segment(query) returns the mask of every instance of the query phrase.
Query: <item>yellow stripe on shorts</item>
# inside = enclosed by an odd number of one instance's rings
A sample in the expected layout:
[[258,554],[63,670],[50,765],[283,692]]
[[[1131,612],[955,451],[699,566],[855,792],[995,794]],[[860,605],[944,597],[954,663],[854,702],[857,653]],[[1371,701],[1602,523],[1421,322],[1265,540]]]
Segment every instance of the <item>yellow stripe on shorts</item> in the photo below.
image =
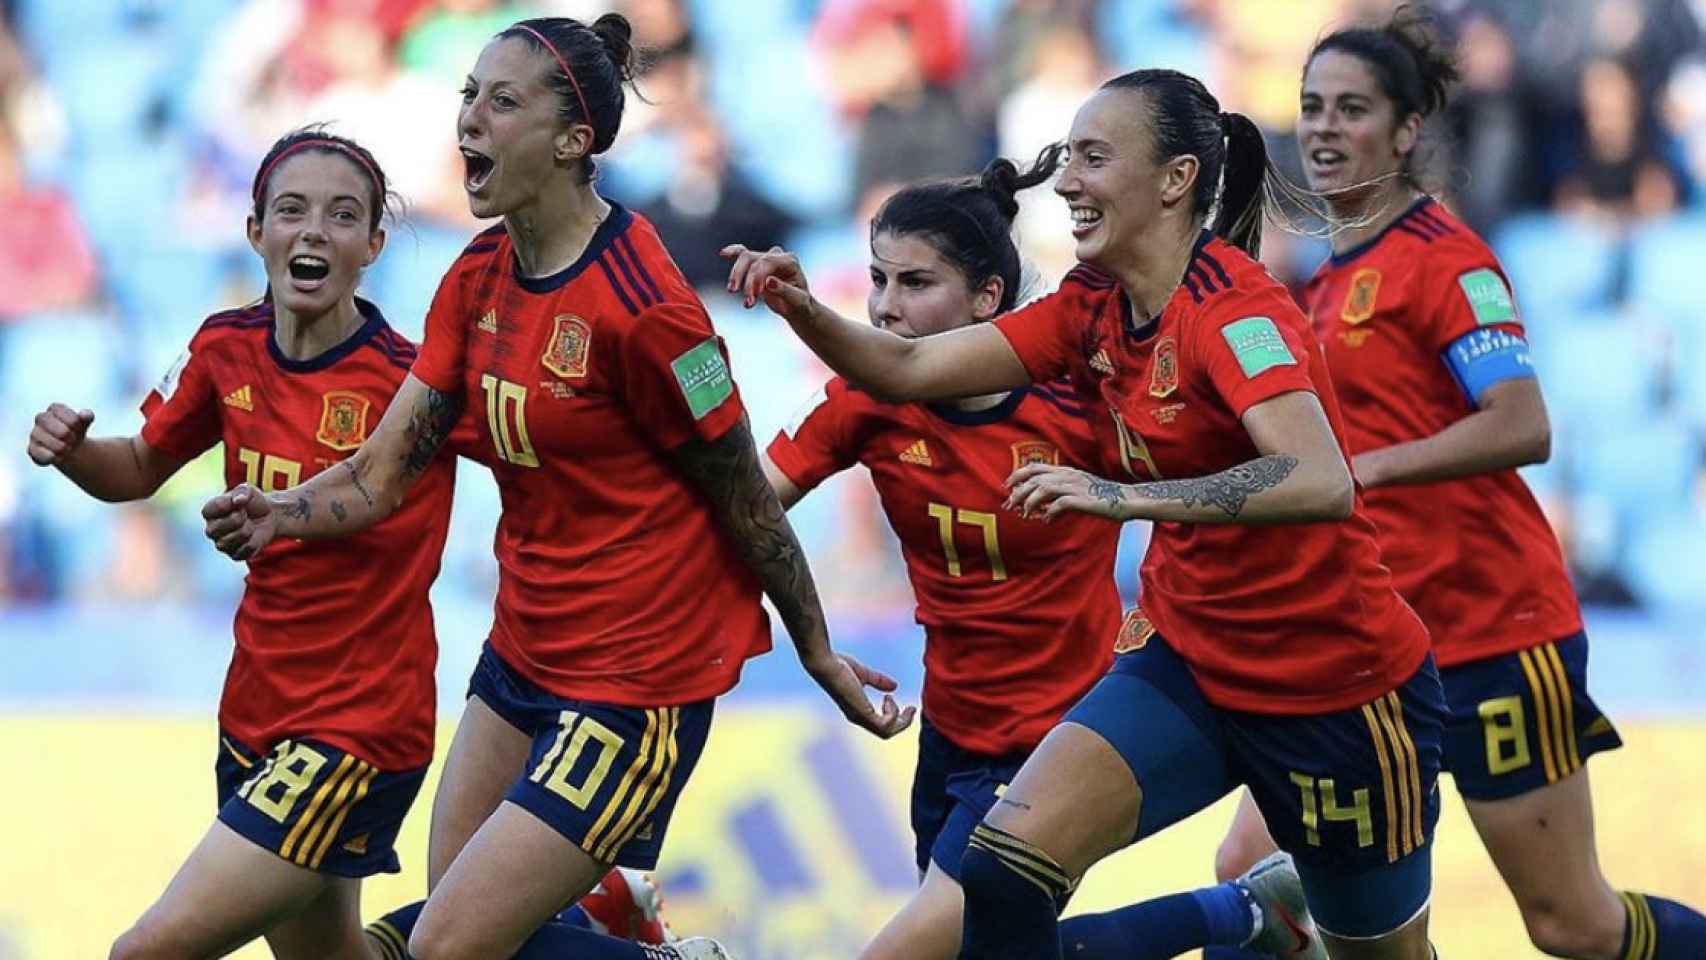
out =
[[1385,740],[1381,732],[1381,725],[1375,713],[1373,704],[1365,704],[1362,708],[1373,742],[1381,774],[1387,832],[1387,853],[1389,862],[1397,861],[1399,854],[1399,822],[1396,809],[1396,790],[1391,763],[1388,759]]
[[311,869],[319,869],[323,860],[342,828],[348,814],[363,801],[378,773],[378,769],[363,762],[357,772],[345,783],[354,782],[355,788],[347,803],[339,805],[337,814],[330,823],[311,861],[308,865]]
[[1571,773],[1583,767],[1579,753],[1574,718],[1573,694],[1567,672],[1561,658],[1556,643],[1550,643],[1545,646],[1546,658],[1551,664],[1561,693],[1561,701],[1563,709],[1563,729],[1567,746]]
[[647,724],[634,761],[628,766],[606,806],[581,842],[582,849],[591,854],[596,850],[598,837],[621,807],[642,766],[646,764],[658,736],[662,710],[646,709],[645,714]]
[[292,853],[304,832],[317,817],[318,812],[340,780],[357,760],[351,755],[345,753],[336,769],[322,784],[313,797],[308,807],[302,814],[289,832],[279,851],[280,855],[287,859],[294,859]]
[[1554,740],[1551,734],[1552,723],[1547,689],[1541,682],[1536,663],[1531,657],[1531,651],[1523,650],[1518,652],[1520,662],[1530,684],[1536,706],[1535,716],[1544,769],[1549,783],[1559,780],[1558,765],[1554,757]]

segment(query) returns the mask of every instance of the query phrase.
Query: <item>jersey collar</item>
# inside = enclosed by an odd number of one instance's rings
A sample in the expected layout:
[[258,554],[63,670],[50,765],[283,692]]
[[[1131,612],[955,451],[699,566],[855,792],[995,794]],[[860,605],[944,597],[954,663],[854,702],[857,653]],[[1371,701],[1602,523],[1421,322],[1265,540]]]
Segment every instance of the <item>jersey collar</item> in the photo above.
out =
[[979,410],[963,410],[946,403],[931,402],[923,404],[931,413],[948,422],[960,426],[974,426],[991,424],[1003,421],[1014,413],[1028,392],[1026,388],[1011,390],[1002,401],[994,406]]
[[269,318],[268,333],[266,340],[268,351],[275,363],[283,370],[293,373],[309,373],[326,369],[351,354],[372,339],[387,324],[376,304],[357,296],[354,303],[365,322],[345,340],[322,353],[306,360],[295,360],[285,355],[278,346],[276,336],[276,314]]
[[518,286],[531,293],[548,293],[556,291],[573,280],[600,258],[605,251],[633,220],[632,214],[620,204],[606,198],[610,213],[599,226],[581,256],[573,263],[559,272],[543,277],[525,277],[520,274],[519,266],[511,254],[512,273]]
[[1416,211],[1434,202],[1431,196],[1421,196],[1401,214],[1384,227],[1374,236],[1341,254],[1332,254],[1328,261],[1335,267],[1341,266],[1361,256],[1371,250],[1392,230],[1412,216]]

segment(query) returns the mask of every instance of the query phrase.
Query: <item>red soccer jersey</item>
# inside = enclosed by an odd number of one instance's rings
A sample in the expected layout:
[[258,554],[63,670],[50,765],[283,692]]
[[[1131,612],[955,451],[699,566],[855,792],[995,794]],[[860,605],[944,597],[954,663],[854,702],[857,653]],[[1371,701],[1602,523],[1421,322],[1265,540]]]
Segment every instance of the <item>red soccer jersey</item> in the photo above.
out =
[[501,575],[491,640],[498,653],[524,676],[559,696],[638,706],[679,705],[724,693],[735,684],[745,660],[769,650],[769,629],[756,577],[720,528],[704,496],[670,463],[666,452],[691,440],[719,438],[743,417],[743,406],[729,373],[725,349],[706,312],[646,220],[614,204],[581,258],[555,276],[519,277],[510,238],[501,225],[479,234],[448,271],[433,302],[415,375],[436,390],[463,396],[479,436],[479,458],[493,470],[503,502],[495,546]]
[[1119,526],[1081,514],[1069,514],[1048,525],[1003,509],[1006,478],[1023,462],[1094,463],[1094,441],[1079,397],[1065,381],[1016,391],[994,409],[971,412],[934,404],[883,405],[838,378],[831,380],[793,427],[778,434],[767,451],[775,465],[804,491],[858,462],[868,466],[890,524],[899,538],[917,601],[916,620],[926,629],[924,712],[943,735],[966,750],[996,756],[1032,749],[1111,664],[1121,607],[1112,575]]
[[[279,539],[249,561],[245,589],[234,623],[236,645],[219,709],[220,725],[257,753],[284,736],[314,736],[392,772],[423,766],[431,760],[434,734],[436,644],[428,591],[440,568],[454,480],[454,457],[444,456],[423,474],[398,512],[347,539],[312,541]],[[356,301],[366,321],[352,337],[311,361],[294,361],[277,350],[272,304],[217,314],[206,320],[175,367],[143,403],[143,439],[152,447],[188,460],[223,440],[226,486],[246,482],[267,491],[290,488],[351,455],[379,421],[415,357],[415,346],[390,328],[372,303]]]
[[[1433,436],[1477,409],[1445,361],[1446,350],[1463,336],[1488,328],[1523,335],[1507,279],[1488,247],[1444,208],[1425,197],[1372,241],[1327,262],[1306,286],[1305,298],[1344,407],[1350,450],[1359,453]],[[1397,587],[1430,628],[1440,664],[1447,666],[1482,659],[1572,635],[1582,629],[1581,617],[1557,539],[1528,488],[1514,469],[1440,482],[1378,488],[1364,494],[1369,514],[1377,525],[1383,556]]]
[[[1035,382],[1070,374],[1085,396],[1098,396],[1113,415],[1094,420],[1110,471],[1134,481],[1208,476],[1260,456],[1240,420],[1248,408],[1297,389],[1316,393],[1342,446],[1344,433],[1321,351],[1305,319],[1283,287],[1241,251],[1204,233],[1181,284],[1152,327],[1134,331],[1126,298],[1114,279],[1083,265],[1072,272],[1057,293],[995,321]],[[1359,505],[1345,521],[1287,525],[1157,523],[1142,569],[1142,610],[1188,662],[1210,701],[1227,708],[1269,714],[1318,714],[1360,705],[1405,682],[1429,651],[1426,630],[1392,587],[1390,573],[1381,565],[1373,526]]]

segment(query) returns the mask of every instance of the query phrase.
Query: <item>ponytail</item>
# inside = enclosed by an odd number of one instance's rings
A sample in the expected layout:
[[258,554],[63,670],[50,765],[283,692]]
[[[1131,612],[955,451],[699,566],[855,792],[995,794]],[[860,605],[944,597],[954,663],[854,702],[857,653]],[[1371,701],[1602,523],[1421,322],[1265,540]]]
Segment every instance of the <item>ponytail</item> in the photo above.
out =
[[1270,166],[1265,139],[1253,120],[1242,114],[1230,112],[1220,114],[1226,138],[1222,188],[1217,202],[1212,231],[1226,241],[1255,257],[1259,255],[1264,217],[1265,184]]

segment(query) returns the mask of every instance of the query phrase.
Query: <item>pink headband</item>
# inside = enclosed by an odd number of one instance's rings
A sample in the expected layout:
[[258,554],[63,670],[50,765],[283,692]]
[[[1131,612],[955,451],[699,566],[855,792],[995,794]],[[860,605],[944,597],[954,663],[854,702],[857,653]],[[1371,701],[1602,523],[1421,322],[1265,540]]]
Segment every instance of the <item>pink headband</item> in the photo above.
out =
[[253,191],[253,199],[258,202],[270,174],[284,159],[302,150],[312,148],[331,149],[351,158],[368,173],[383,202],[383,189],[381,180],[376,170],[366,158],[343,142],[325,138],[314,138],[297,141],[281,151],[264,166],[256,179]]
[[523,24],[517,24],[512,28],[525,32],[538,40],[553,57],[570,81],[582,109],[584,121],[588,126],[593,128],[596,137],[596,126],[593,122],[590,110],[578,80],[561,55],[550,41],[543,35],[534,29]]

